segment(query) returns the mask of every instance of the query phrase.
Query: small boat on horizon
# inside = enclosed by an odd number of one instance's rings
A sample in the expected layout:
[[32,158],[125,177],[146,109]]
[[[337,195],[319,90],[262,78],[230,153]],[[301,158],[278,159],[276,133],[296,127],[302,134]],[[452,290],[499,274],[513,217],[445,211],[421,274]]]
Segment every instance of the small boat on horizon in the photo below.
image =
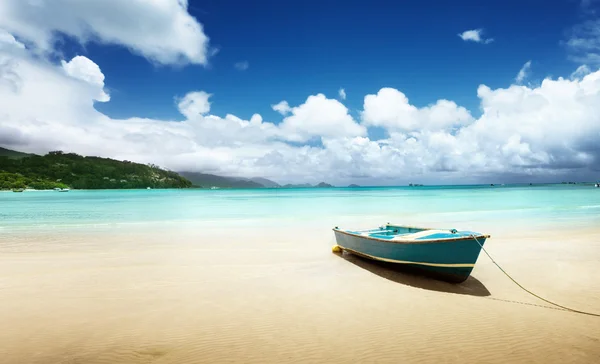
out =
[[337,244],[333,249],[334,252],[346,252],[370,259],[390,263],[394,263],[402,266],[414,268],[435,278],[455,283],[463,282],[469,277],[473,269],[485,242],[491,236],[471,231],[458,231],[454,229],[436,229],[394,225],[388,224],[377,228],[366,230],[345,230],[337,227],[333,229]]

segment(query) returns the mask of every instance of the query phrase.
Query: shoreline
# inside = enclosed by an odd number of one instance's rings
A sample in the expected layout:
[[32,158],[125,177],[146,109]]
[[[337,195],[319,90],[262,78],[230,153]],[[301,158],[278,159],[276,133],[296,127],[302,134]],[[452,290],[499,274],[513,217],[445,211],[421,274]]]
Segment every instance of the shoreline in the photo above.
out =
[[[561,182],[555,183],[551,182],[543,183],[487,183],[473,184],[429,185],[380,185],[370,186],[366,185],[354,186],[329,186],[325,187],[319,186],[269,187],[215,187],[217,188],[209,187],[194,186],[186,187],[167,187],[163,188],[159,187],[145,188],[123,188],[101,189],[77,189],[69,187],[69,191],[119,191],[123,190],[128,191],[157,190],[209,190],[213,191],[220,190],[233,191],[246,190],[331,190],[333,189],[346,190],[393,189],[425,190],[436,189],[474,189],[492,188],[496,189],[509,188],[563,187],[567,188],[588,187],[594,187],[599,182],[593,181],[571,183]],[[32,192],[55,191],[54,189],[34,189],[26,188],[22,192]],[[13,192],[12,189],[0,189],[0,192]]]

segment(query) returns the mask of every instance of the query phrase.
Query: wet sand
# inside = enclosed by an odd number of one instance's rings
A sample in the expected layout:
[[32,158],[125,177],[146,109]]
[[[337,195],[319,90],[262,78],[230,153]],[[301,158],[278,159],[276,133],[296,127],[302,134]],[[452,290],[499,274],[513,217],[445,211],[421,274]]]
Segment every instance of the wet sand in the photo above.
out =
[[[2,363],[224,363],[233,362],[256,363],[358,363],[456,363],[479,361],[489,363],[593,363],[600,359],[600,318],[555,309],[520,290],[482,254],[470,279],[459,286],[403,272],[348,255],[331,254],[334,239],[329,226],[312,226],[293,234],[279,229],[174,229],[149,231],[121,230],[83,233],[79,231],[0,235],[0,358]],[[524,237],[492,227],[486,248],[503,267],[529,289],[561,304],[600,313],[600,230],[529,232]]]

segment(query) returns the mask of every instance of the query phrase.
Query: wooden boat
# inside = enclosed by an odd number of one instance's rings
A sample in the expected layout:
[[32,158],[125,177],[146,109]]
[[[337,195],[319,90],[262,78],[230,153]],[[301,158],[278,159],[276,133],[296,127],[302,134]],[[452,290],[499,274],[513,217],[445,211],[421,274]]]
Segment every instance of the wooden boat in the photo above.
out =
[[475,232],[467,231],[458,231],[454,229],[435,229],[393,225],[389,223],[378,228],[358,231],[341,229],[337,227],[333,229],[337,244],[333,251],[344,251],[374,260],[396,264],[402,267],[409,267],[439,279],[456,283],[464,282],[471,274],[484,243],[490,236]]
[[16,192],[24,192],[24,189],[20,188],[16,188],[18,189],[14,189],[11,191]]

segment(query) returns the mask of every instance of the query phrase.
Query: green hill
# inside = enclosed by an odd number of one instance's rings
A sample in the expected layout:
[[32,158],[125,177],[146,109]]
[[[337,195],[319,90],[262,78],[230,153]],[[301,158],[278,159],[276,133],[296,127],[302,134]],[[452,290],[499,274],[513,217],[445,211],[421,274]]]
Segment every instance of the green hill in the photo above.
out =
[[70,187],[76,189],[103,189],[154,188],[187,188],[192,186],[192,182],[174,172],[168,171],[153,165],[147,165],[125,161],[119,161],[107,158],[93,157],[86,157],[72,153],[64,153],[60,151],[51,152],[43,156],[33,155],[22,155],[23,153],[3,149],[0,158],[0,189],[30,188],[41,189],[46,189]]
[[16,159],[30,156],[35,155],[16,151],[0,147],[0,157],[6,157]]

